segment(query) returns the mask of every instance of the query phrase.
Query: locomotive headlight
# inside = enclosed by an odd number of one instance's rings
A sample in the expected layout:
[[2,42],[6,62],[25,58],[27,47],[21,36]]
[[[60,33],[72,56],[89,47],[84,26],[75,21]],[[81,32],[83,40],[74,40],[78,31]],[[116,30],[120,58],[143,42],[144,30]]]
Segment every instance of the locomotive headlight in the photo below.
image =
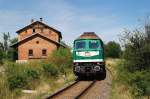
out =
[[96,71],[100,71],[100,66],[95,66],[94,69]]
[[75,69],[76,72],[79,72],[80,70],[80,66],[76,66]]
[[75,61],[74,65],[77,66],[80,64],[76,62]]

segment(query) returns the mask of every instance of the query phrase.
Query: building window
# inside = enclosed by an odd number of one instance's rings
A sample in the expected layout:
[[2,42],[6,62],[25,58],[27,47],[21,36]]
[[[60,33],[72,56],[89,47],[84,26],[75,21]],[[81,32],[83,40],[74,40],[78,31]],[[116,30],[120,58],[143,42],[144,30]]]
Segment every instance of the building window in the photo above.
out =
[[33,32],[35,32],[35,29],[33,29]]
[[36,41],[36,44],[39,44],[39,41]]
[[28,56],[33,56],[33,50],[31,48],[28,52]]
[[42,51],[42,56],[47,56],[47,51],[48,50],[44,49]]

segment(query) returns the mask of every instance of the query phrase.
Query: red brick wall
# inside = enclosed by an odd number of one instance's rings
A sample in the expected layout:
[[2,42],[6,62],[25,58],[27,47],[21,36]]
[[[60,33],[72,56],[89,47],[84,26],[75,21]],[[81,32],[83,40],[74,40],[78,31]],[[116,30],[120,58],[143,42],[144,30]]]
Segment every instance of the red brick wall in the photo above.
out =
[[[33,38],[18,46],[18,59],[21,60],[28,60],[29,58],[28,54],[28,50],[31,49],[33,50],[33,57],[31,58],[35,59],[42,58],[42,49],[47,49],[47,53],[48,57],[56,48],[57,50],[57,46],[55,44],[48,41],[40,37],[36,37],[34,38]],[[38,44],[35,42],[39,41],[39,43]]]
[[[36,33],[40,33],[45,36],[57,42],[59,41],[59,37],[58,33],[54,32],[55,31],[48,29],[50,28],[46,28],[40,24],[32,26],[33,27],[33,28],[29,28],[28,29],[23,31],[20,33],[19,32],[18,39],[19,41],[27,37],[32,35],[33,34],[33,30],[34,27]],[[43,30],[44,31],[41,31],[41,27]]]

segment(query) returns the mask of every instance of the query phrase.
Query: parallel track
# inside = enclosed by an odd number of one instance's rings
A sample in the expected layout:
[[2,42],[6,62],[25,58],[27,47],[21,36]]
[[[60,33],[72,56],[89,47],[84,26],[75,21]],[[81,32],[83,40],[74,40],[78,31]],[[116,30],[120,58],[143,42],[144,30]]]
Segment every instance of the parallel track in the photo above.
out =
[[[95,81],[75,81],[75,82],[68,86],[60,90],[48,97],[45,99],[78,99],[88,90],[97,82]],[[72,94],[72,96],[69,95]],[[77,88],[78,86],[78,90]],[[67,95],[68,93],[68,97]]]

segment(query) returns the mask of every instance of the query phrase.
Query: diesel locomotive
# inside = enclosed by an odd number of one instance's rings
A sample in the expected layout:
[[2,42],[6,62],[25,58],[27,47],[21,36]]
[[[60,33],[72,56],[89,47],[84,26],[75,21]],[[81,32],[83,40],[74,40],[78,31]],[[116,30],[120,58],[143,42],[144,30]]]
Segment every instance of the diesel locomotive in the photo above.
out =
[[74,39],[73,54],[73,64],[74,62],[73,68],[74,74],[80,78],[91,77],[101,79],[105,79],[106,75],[105,65],[104,54],[104,50],[103,41],[93,32],[87,32],[83,33],[80,37],[75,40]]

